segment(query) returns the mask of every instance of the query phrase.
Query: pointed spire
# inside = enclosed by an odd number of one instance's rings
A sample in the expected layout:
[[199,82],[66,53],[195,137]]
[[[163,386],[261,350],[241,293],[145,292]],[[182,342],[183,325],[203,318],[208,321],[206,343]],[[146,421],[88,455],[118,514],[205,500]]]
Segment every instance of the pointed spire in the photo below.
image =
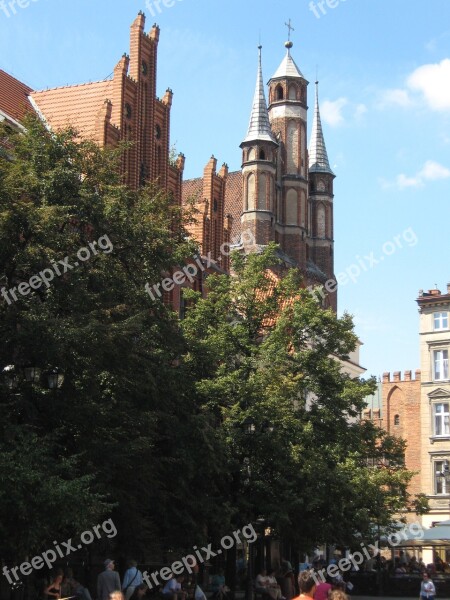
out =
[[319,107],[318,88],[318,81],[316,81],[316,93],[314,118],[312,128],[312,132],[309,149],[309,172],[319,172],[334,174],[330,167],[323,134]]
[[259,62],[257,76],[256,86],[252,109],[248,131],[243,143],[261,141],[268,141],[277,144],[270,124],[266,100],[262,72],[262,58],[261,54],[262,46],[259,46]]
[[[287,52],[283,60],[275,73],[270,80],[281,78],[299,78],[304,79],[304,77],[291,55],[291,50],[293,46],[293,43],[290,39],[284,44],[287,49]],[[291,26],[290,29],[294,29]],[[289,39],[290,37],[290,31],[289,33]]]

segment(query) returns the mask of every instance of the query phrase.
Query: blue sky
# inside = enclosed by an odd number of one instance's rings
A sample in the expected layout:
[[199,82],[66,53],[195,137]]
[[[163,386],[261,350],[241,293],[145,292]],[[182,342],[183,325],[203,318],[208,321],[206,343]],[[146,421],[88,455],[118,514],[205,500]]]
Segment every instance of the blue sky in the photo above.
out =
[[335,271],[354,275],[340,286],[339,309],[354,314],[357,332],[364,343],[360,357],[369,374],[419,368],[417,295],[420,288],[445,290],[450,277],[450,1],[441,0],[331,0],[311,10],[309,0],[227,0],[172,0],[158,12],[154,0],[111,0],[31,0],[28,6],[7,17],[0,9],[0,67],[36,89],[99,80],[109,76],[124,51],[128,52],[129,26],[140,9],[146,11],[148,28],[156,20],[162,29],[159,50],[158,95],[170,86],[175,92],[172,114],[172,141],[187,157],[185,178],[199,176],[212,153],[233,170],[240,169],[240,143],[245,135],[254,89],[259,38],[263,45],[264,78],[268,80],[283,58],[287,30],[284,24],[291,17],[294,26],[292,55],[309,82],[309,106],[313,104],[313,83],[318,71],[323,123],[329,158],[337,177],[335,184]]

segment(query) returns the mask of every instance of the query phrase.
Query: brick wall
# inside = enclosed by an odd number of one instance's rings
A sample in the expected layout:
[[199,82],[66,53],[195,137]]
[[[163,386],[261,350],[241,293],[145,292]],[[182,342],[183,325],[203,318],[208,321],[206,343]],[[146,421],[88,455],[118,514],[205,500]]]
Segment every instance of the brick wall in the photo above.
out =
[[[392,376],[388,372],[383,374],[382,387],[382,427],[392,435],[405,439],[407,443],[405,462],[407,469],[421,472],[421,433],[420,410],[421,384],[421,371],[417,369],[413,380],[411,371],[405,371],[403,378],[401,372],[394,372]],[[422,492],[420,472],[411,480],[409,491],[413,495]]]

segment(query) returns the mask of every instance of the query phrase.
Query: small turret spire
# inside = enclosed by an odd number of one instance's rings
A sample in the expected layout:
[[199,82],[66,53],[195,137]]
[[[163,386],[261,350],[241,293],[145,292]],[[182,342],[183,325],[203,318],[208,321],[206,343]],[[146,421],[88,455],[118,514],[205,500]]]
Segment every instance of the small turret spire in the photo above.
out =
[[329,163],[322,127],[319,107],[318,86],[319,82],[316,80],[315,110],[309,149],[309,172],[320,172],[327,173],[334,175]]
[[263,82],[262,67],[262,46],[258,45],[259,56],[259,60],[255,93],[253,103],[248,131],[246,137],[243,142],[269,141],[277,144],[273,133],[270,124]]

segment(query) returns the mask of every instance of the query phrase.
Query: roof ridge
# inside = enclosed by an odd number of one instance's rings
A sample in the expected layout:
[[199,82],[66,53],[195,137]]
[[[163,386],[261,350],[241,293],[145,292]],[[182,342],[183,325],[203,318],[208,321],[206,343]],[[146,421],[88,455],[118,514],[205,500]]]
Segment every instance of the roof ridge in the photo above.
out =
[[38,94],[50,91],[65,89],[82,87],[87,86],[93,85],[101,83],[106,83],[114,80],[111,76],[110,78],[104,78],[106,79],[91,82],[87,82],[78,84],[71,84],[63,86],[57,86],[52,88],[48,88],[43,90],[35,90],[34,89],[33,94]]
[[22,81],[18,79],[14,76],[9,73],[3,69],[0,69],[0,73],[2,73],[19,84],[27,88],[31,91],[33,91],[33,89]]

